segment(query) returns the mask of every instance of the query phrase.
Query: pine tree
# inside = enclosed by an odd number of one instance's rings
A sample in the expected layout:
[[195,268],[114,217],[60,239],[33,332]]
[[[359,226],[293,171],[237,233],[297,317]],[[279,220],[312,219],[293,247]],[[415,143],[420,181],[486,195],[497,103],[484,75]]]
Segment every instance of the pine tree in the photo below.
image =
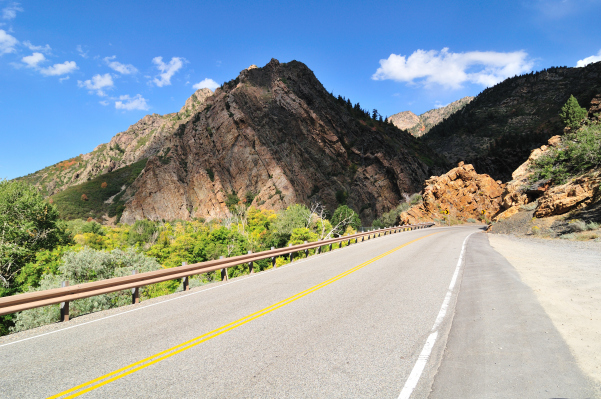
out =
[[586,117],[587,113],[586,109],[582,108],[575,97],[571,95],[567,102],[563,106],[559,114],[566,127],[568,127],[573,130],[578,129],[582,120]]

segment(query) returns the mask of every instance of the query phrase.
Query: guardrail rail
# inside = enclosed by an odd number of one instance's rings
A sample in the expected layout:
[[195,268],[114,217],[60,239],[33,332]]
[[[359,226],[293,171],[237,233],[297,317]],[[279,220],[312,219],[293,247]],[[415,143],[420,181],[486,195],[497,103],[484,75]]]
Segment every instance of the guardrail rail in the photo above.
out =
[[274,269],[277,257],[289,255],[291,262],[295,253],[303,251],[308,255],[309,249],[317,248],[316,254],[321,253],[321,249],[327,245],[332,252],[332,244],[346,242],[349,246],[353,240],[357,243],[374,238],[409,230],[421,229],[431,227],[435,223],[422,223],[414,225],[406,225],[374,230],[360,233],[286,247],[259,252],[242,255],[197,263],[189,265],[185,263],[181,266],[142,273],[135,273],[129,276],[113,278],[69,286],[67,281],[60,288],[31,292],[0,298],[0,316],[34,308],[61,303],[61,321],[69,321],[69,301],[130,289],[132,290],[132,303],[140,303],[139,288],[148,285],[176,279],[183,279],[184,292],[189,290],[189,277],[194,275],[211,272],[221,269],[222,280],[228,280],[226,269],[245,263],[249,263],[250,274],[254,272],[253,262],[270,258]]

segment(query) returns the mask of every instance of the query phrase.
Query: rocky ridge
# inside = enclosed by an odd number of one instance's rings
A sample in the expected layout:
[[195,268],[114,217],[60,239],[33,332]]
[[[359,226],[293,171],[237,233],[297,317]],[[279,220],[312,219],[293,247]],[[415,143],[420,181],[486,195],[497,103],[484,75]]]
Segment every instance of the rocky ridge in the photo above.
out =
[[186,102],[179,112],[164,115],[152,114],[146,116],[123,132],[117,134],[107,143],[98,145],[92,152],[63,161],[21,178],[34,185],[46,196],[51,196],[69,187],[83,183],[101,175],[156,155],[162,148],[167,137],[171,136],[180,124],[187,122],[195,112],[202,108],[206,99],[212,94],[211,89],[198,89]]
[[377,121],[357,113],[344,101],[338,100],[326,91],[309,68],[296,60],[285,64],[273,60],[263,67],[243,70],[237,78],[226,83],[204,102],[204,107],[164,140],[161,150],[149,159],[143,172],[126,192],[127,201],[121,220],[129,224],[140,219],[162,220],[224,217],[238,201],[261,208],[280,209],[292,204],[319,201],[332,210],[341,203],[346,203],[358,212],[367,224],[380,214],[397,205],[407,193],[419,191],[422,182],[438,161],[437,155],[408,134],[387,123]]
[[406,130],[415,137],[420,137],[427,133],[436,125],[440,123],[451,115],[460,110],[473,100],[475,97],[468,96],[453,102],[443,107],[436,108],[428,111],[418,116],[410,111],[406,111],[395,114],[386,119],[402,130]]

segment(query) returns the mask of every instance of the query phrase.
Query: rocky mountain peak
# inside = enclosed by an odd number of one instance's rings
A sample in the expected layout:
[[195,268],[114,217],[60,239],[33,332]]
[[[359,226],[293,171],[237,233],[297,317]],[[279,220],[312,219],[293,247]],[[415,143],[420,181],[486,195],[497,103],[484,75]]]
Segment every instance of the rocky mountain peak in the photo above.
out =
[[406,130],[415,137],[420,137],[427,133],[435,126],[451,115],[460,110],[472,101],[475,97],[468,96],[444,106],[430,110],[418,116],[410,111],[406,111],[395,114],[387,119],[400,129]]
[[393,123],[397,127],[402,130],[408,130],[413,127],[420,123],[420,118],[415,114],[411,111],[405,111],[398,113],[391,116],[387,120]]

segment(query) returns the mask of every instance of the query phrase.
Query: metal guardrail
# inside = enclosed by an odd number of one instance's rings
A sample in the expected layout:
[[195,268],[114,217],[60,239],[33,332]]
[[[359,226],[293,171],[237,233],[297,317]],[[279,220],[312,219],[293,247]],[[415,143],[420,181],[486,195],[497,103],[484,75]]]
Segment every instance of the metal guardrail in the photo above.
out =
[[211,272],[221,269],[222,280],[227,280],[227,268],[236,266],[245,263],[249,263],[251,273],[253,273],[253,262],[270,258],[275,269],[275,259],[280,256],[289,255],[292,262],[294,254],[303,250],[308,256],[308,250],[318,248],[317,253],[321,253],[321,247],[328,246],[332,251],[332,244],[347,241],[348,246],[353,239],[356,243],[371,239],[372,234],[375,238],[385,235],[392,234],[408,230],[421,229],[433,226],[435,223],[421,223],[413,225],[398,226],[308,243],[270,250],[238,256],[203,262],[171,268],[153,271],[69,286],[65,284],[60,288],[26,293],[0,298],[0,316],[34,308],[61,303],[61,321],[67,321],[69,317],[69,302],[75,300],[123,290],[132,289],[132,303],[139,303],[139,287],[166,281],[183,278],[184,291],[189,290],[189,276]]

